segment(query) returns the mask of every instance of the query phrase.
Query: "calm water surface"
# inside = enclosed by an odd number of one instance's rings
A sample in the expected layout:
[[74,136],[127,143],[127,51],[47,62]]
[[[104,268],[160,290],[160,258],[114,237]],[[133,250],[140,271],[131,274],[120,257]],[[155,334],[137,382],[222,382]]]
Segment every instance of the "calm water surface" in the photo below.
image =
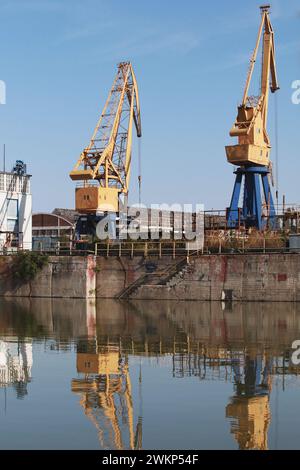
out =
[[291,365],[290,359],[292,342],[300,337],[300,306],[292,304],[233,304],[186,302],[131,302],[101,301],[96,304],[79,300],[0,300],[0,449],[269,449],[300,449],[300,368]]

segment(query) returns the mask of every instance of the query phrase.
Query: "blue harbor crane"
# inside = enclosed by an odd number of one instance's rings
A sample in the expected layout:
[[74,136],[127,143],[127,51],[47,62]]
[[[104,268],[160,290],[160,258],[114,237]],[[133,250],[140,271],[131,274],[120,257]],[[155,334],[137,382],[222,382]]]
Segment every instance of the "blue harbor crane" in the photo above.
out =
[[[243,225],[247,228],[253,227],[259,230],[270,229],[276,229],[276,212],[273,199],[271,179],[272,167],[270,158],[271,148],[270,139],[267,130],[267,124],[269,97],[269,91],[275,93],[279,88],[277,76],[275,57],[274,32],[270,20],[270,5],[260,6],[262,18],[254,52],[252,56],[242,103],[238,108],[238,116],[230,132],[230,137],[238,137],[238,145],[226,146],[227,162],[239,167],[235,170],[236,178],[230,206],[227,210],[227,227],[233,229]],[[261,41],[262,41],[262,58],[261,89],[260,96],[249,96],[249,90]],[[240,207],[240,199],[242,199],[242,207]]]

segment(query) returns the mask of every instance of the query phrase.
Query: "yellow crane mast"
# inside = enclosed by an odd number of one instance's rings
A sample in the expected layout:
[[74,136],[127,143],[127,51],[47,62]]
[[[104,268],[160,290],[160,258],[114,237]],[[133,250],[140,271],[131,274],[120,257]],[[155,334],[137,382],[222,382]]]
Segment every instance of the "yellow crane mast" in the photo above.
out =
[[133,123],[135,125],[138,138],[142,136],[139,96],[137,83],[131,62],[123,62],[118,65],[118,70],[108,97],[89,144],[82,152],[70,176],[72,180],[80,182],[76,190],[76,210],[82,214],[93,214],[109,212],[119,212],[119,200],[121,195],[127,196],[129,187],[131,163]]

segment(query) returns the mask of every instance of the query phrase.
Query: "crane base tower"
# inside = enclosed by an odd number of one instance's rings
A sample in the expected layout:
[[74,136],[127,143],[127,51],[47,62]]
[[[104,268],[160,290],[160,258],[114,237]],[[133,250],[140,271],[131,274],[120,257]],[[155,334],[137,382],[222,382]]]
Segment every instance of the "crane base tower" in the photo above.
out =
[[[236,228],[243,224],[247,228],[254,227],[260,230],[267,228],[276,229],[276,213],[269,178],[270,171],[268,167],[262,166],[239,167],[235,172],[236,178],[230,206],[227,212],[227,224],[228,228]],[[243,194],[243,201],[242,208],[239,208],[239,204],[243,183],[244,181]]]

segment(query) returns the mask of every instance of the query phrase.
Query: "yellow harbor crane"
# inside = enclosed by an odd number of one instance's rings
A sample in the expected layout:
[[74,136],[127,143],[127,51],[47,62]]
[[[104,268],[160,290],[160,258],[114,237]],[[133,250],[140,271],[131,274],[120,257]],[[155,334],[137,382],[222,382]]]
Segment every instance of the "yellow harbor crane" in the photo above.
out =
[[[274,94],[279,88],[276,67],[275,55],[274,32],[270,19],[270,5],[260,6],[262,17],[255,48],[251,59],[245,88],[242,103],[238,108],[237,118],[230,132],[230,137],[238,137],[238,144],[226,146],[227,159],[230,164],[240,166],[236,172],[237,176],[230,207],[227,214],[227,222],[230,228],[235,228],[240,221],[244,222],[246,226],[253,226],[259,229],[264,228],[263,213],[263,207],[267,208],[267,217],[274,226],[275,216],[275,210],[269,182],[271,144],[267,129],[269,98],[269,89]],[[261,88],[259,96],[249,96],[249,91],[261,41],[262,43],[262,57]],[[239,201],[243,176],[245,180],[242,211],[239,210]],[[261,177],[264,196],[264,202],[261,197],[260,186]]]
[[75,194],[76,209],[79,213],[93,216],[109,212],[118,213],[121,196],[127,197],[129,189],[132,149],[133,125],[135,126],[138,138],[142,136],[139,96],[137,82],[131,62],[123,62],[118,65],[118,70],[103,110],[98,121],[89,144],[82,152],[73,170],[70,174],[71,179],[79,182]]

